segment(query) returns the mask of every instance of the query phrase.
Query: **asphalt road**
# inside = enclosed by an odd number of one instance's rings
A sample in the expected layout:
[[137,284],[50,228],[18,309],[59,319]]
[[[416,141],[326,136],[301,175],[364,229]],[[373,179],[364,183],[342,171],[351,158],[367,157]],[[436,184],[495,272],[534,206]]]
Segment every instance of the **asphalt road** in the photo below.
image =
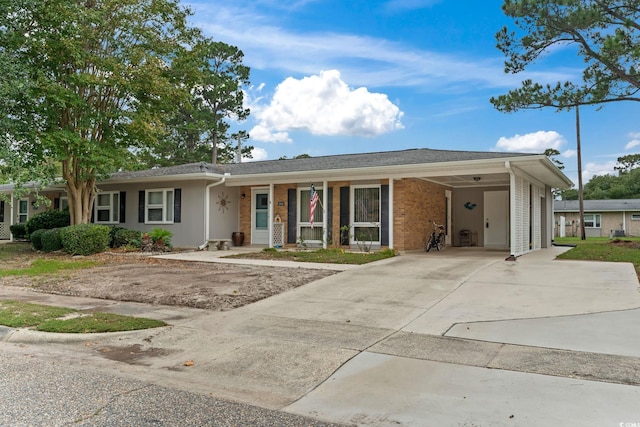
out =
[[0,427],[40,426],[205,426],[318,426],[338,426],[286,413],[218,399],[207,395],[173,389],[119,376],[116,372],[111,373],[93,369],[87,365],[79,366],[59,355],[44,356],[31,347],[2,343],[0,349]]

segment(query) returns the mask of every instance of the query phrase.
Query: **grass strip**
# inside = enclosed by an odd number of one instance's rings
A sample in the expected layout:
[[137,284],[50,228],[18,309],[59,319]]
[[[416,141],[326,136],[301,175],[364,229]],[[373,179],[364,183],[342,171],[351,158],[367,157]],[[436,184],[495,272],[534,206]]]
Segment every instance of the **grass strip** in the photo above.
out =
[[16,328],[33,327],[49,320],[66,316],[77,311],[73,309],[67,308],[48,306],[17,301],[7,300],[5,301],[0,301],[0,324],[10,327]]
[[568,251],[558,255],[558,259],[596,261],[613,262],[628,262],[633,264],[640,279],[640,238],[624,238],[611,240],[607,238],[587,238],[585,241],[578,238],[556,238],[555,242],[561,244],[573,244],[577,246]]
[[73,270],[93,267],[97,264],[95,261],[79,260],[68,260],[46,259],[36,259],[31,262],[30,267],[13,269],[0,269],[0,277],[11,276],[36,276],[44,274],[50,274],[65,270]]
[[54,319],[46,321],[36,326],[36,330],[45,332],[64,333],[98,333],[128,331],[147,329],[166,326],[164,322],[152,319],[126,316],[111,313],[98,312],[87,315],[66,319]]
[[152,319],[126,316],[110,313],[99,312],[85,313],[79,310],[8,300],[0,300],[0,325],[16,328],[24,328],[31,327],[39,331],[58,333],[93,333],[130,331],[167,326],[165,322]]
[[323,249],[308,251],[304,250],[302,251],[267,249],[262,250],[264,251],[244,254],[231,255],[225,258],[259,259],[304,262],[322,263],[345,264],[351,264],[360,265],[396,256],[394,250],[385,250],[367,253],[363,252],[349,252],[339,249]]

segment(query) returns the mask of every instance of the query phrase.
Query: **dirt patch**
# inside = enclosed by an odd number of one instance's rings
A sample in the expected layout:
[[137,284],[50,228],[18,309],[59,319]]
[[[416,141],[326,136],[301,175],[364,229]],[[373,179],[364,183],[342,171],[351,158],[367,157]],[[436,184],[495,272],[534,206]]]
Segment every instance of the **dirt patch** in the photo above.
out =
[[5,277],[0,279],[0,285],[26,287],[40,292],[114,300],[191,307],[221,311],[230,310],[285,291],[333,274],[333,271],[298,268],[268,267],[260,266],[178,261],[150,258],[132,254],[102,254],[85,258],[97,260],[101,265],[92,268],[61,273],[44,277]]
[[617,239],[613,239],[610,243],[617,246],[622,246],[634,249],[640,249],[640,241],[634,241],[621,239],[615,238]]

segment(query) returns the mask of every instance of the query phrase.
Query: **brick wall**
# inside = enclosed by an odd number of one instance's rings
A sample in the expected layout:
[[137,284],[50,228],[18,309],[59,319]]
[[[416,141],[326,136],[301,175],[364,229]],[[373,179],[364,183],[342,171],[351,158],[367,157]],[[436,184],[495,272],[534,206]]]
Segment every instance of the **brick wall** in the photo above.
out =
[[432,230],[431,220],[441,224],[445,224],[446,218],[446,202],[445,187],[425,181],[416,179],[403,179],[394,182],[394,249],[399,250],[412,250],[423,249]]

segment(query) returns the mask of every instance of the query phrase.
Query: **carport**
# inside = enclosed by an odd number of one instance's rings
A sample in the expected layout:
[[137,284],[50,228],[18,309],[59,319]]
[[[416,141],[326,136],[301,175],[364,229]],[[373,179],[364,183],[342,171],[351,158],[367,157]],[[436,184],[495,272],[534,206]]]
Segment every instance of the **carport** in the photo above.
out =
[[450,188],[447,204],[447,227],[450,238],[449,244],[456,246],[476,246],[491,249],[509,250],[511,255],[520,256],[532,250],[550,247],[553,236],[553,200],[552,189],[557,188],[565,189],[572,186],[572,182],[558,170],[546,156],[529,156],[521,158],[516,157],[508,159],[486,159],[474,161],[466,161],[462,164],[429,165],[429,170],[421,172],[419,178]]

